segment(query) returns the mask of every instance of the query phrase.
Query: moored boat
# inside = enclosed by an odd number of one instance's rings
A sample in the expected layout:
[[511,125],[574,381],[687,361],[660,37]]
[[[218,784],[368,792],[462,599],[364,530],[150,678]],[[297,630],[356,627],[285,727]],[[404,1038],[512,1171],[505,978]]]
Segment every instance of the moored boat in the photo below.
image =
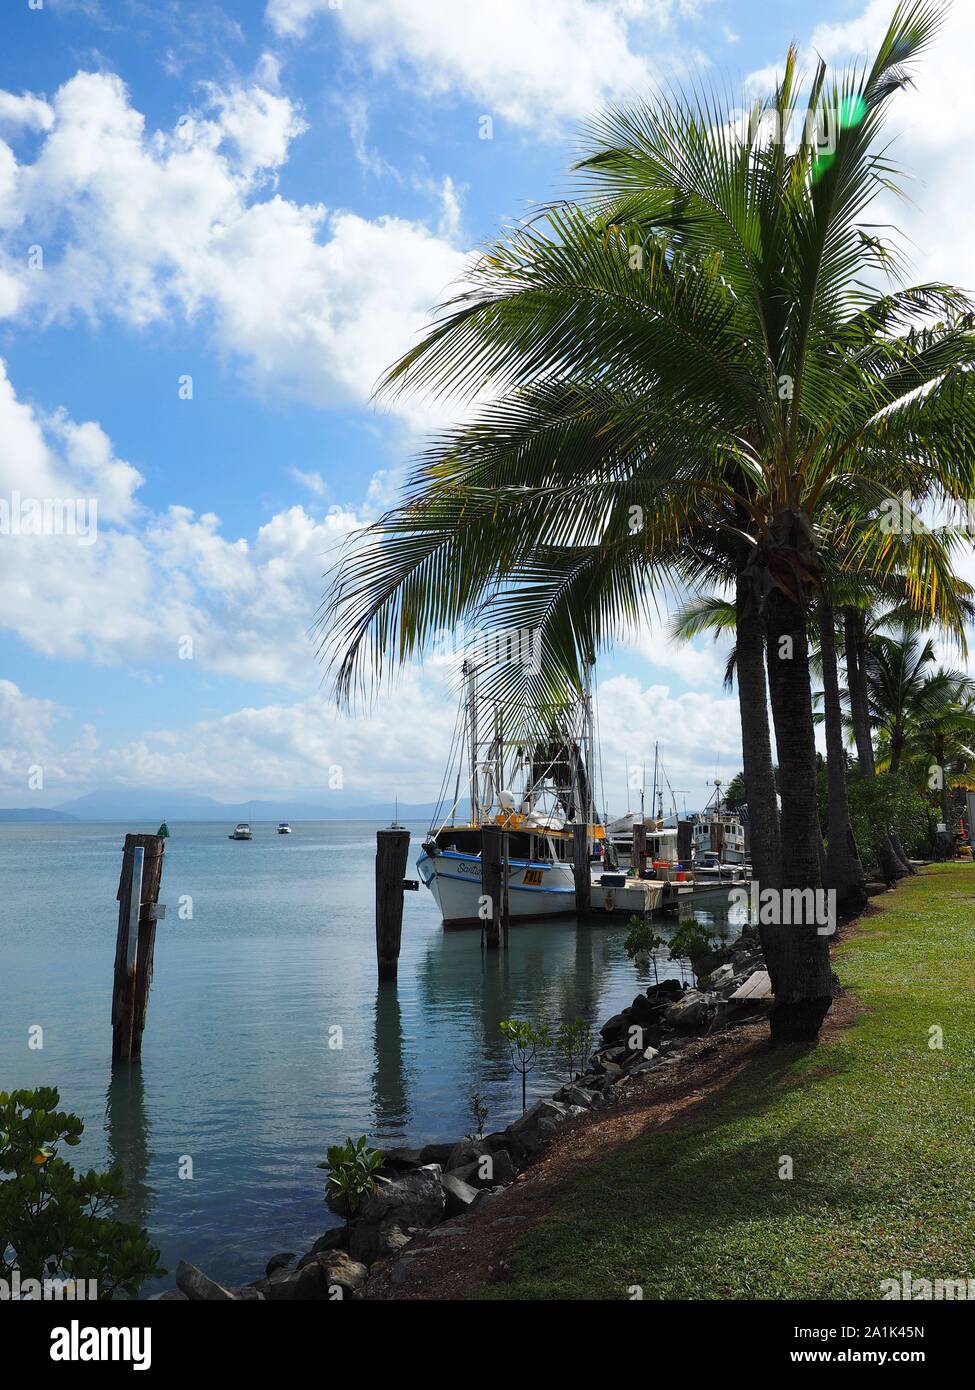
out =
[[233,831],[228,837],[233,840],[252,840],[252,832],[249,823],[245,823],[241,822],[236,825]]
[[[569,915],[576,911],[573,853],[575,826],[580,821],[586,825],[587,856],[591,863],[601,863],[606,831],[593,812],[592,783],[593,740],[591,702],[587,691],[575,707],[546,710],[505,708],[478,690],[478,669],[468,662],[464,668],[464,692],[454,745],[455,757],[443,783],[449,787],[451,771],[456,771],[453,802],[447,806],[443,797],[417,863],[418,876],[435,898],[445,927],[483,926],[481,831],[490,825],[504,831],[507,841],[505,890],[510,921]],[[460,806],[460,787],[466,783],[470,811],[465,815]]]

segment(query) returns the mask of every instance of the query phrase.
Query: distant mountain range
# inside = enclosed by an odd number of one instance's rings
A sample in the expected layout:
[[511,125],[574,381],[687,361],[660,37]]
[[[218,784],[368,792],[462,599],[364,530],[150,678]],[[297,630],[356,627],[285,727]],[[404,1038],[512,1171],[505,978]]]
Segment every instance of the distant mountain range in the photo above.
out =
[[[0,822],[122,821],[159,822],[199,821],[356,820],[388,822],[393,819],[395,805],[392,799],[386,802],[347,802],[336,796],[321,801],[251,800],[240,803],[222,803],[208,796],[177,792],[136,789],[106,789],[89,793],[61,804],[55,808],[20,808],[0,809]],[[426,821],[435,813],[435,803],[400,803],[398,810],[399,820]],[[458,813],[466,814],[466,806],[459,806]]]

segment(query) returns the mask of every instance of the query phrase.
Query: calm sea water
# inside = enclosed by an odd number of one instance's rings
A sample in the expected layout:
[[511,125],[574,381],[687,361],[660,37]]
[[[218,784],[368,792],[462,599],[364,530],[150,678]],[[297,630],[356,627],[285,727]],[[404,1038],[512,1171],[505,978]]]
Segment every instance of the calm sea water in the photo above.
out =
[[[334,1220],[322,1205],[323,1173],[314,1167],[330,1143],[364,1133],[376,1144],[453,1139],[470,1129],[467,1097],[474,1088],[488,1099],[488,1129],[504,1127],[520,1110],[520,1095],[498,1027],[504,1018],[587,1019],[596,1028],[631,999],[642,981],[623,951],[626,923],[517,925],[508,952],[482,955],[477,931],[444,933],[429,892],[407,893],[398,986],[376,987],[373,890],[374,825],[296,822],[292,837],[278,837],[271,824],[255,824],[253,842],[232,842],[224,825],[171,823],[160,896],[170,909],[157,931],[154,979],[141,1065],[112,1069],[110,1016],[121,845],[125,829],[155,830],[155,825],[0,826],[0,1089],[55,1084],[63,1107],[84,1117],[86,1138],[71,1157],[83,1165],[122,1164],[129,1192],[125,1216],[148,1226],[170,1272],[182,1256],[227,1283],[257,1277],[275,1250],[301,1251]],[[554,1056],[529,1078],[533,1095],[550,1093],[564,1077]],[[192,897],[193,920],[178,920],[180,896]],[[43,1027],[43,1050],[27,1047],[33,1025]],[[410,873],[425,827],[413,826]],[[185,1155],[193,1160],[192,1180],[178,1176]],[[660,978],[677,970],[661,960]]]

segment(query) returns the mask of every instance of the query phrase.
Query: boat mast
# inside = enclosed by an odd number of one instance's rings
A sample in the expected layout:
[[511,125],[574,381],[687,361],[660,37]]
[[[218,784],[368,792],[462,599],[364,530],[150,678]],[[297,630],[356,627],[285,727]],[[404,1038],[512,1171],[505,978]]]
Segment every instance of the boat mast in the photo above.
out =
[[595,818],[593,796],[593,781],[594,771],[593,748],[594,739],[592,689],[592,664],[586,664],[583,698],[583,747],[586,782],[586,801],[584,809],[588,849],[591,854],[594,845],[593,829]]
[[467,720],[469,740],[471,825],[480,825],[480,815],[477,762],[477,718],[476,673],[473,663],[465,661],[464,670],[468,686],[467,709]]

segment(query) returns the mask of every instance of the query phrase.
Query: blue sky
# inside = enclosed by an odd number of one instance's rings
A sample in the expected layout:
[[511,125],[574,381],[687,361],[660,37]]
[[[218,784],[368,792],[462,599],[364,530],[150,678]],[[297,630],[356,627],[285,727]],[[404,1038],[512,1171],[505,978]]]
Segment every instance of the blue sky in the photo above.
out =
[[[55,804],[97,787],[150,785],[210,793],[219,799],[326,792],[329,770],[340,764],[348,801],[427,797],[436,790],[454,709],[443,671],[429,662],[357,719],[338,718],[324,698],[308,632],[333,547],[386,504],[427,429],[451,409],[413,400],[378,409],[369,400],[378,373],[402,351],[461,273],[470,251],[533,204],[567,192],[574,125],[602,103],[699,72],[739,87],[779,59],[790,39],[839,59],[871,47],[893,0],[823,0],[814,6],[741,0],[246,0],[231,4],[127,0],[6,0],[0,37],[0,497],[98,498],[98,537],[0,535],[0,805]],[[722,651],[707,643],[677,651],[655,629],[637,634],[599,667],[610,798],[622,810],[624,764],[642,759],[658,738],[674,784],[703,795],[705,779],[739,768],[736,700],[721,689]],[[919,209],[897,214],[913,237],[917,270],[973,284],[968,176],[959,160],[973,112],[965,63],[975,26],[964,4],[905,109],[903,157],[920,165]]]

